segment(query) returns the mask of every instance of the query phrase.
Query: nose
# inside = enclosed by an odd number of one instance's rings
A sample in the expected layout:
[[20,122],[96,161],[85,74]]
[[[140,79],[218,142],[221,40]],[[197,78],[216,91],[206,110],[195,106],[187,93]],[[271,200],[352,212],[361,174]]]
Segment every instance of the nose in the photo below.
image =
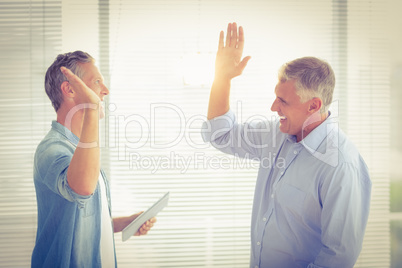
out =
[[276,112],[278,112],[279,111],[277,101],[277,100],[276,98],[272,104],[271,109],[271,111]]
[[106,96],[107,95],[109,94],[109,90],[103,83],[102,85],[102,89],[101,93]]

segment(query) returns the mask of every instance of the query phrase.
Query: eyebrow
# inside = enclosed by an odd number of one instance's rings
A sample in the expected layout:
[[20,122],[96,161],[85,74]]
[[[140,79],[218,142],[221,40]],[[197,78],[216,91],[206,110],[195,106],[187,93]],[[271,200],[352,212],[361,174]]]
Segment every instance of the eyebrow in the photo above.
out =
[[281,100],[282,102],[287,103],[283,98],[277,96],[277,98]]
[[276,97],[277,98],[281,100],[282,102],[287,104],[287,101],[281,97],[277,96],[277,91],[278,85],[276,85],[275,88],[274,92]]
[[104,81],[104,77],[102,75],[100,76],[96,76],[94,77],[94,81],[101,80],[103,82]]

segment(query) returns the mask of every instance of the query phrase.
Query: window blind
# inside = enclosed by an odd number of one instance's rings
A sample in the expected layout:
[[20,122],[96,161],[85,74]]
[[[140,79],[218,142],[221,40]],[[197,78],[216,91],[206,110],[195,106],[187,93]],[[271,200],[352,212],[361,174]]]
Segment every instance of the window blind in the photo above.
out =
[[[198,130],[205,118],[215,54],[220,30],[225,30],[228,22],[236,21],[244,27],[246,41],[244,54],[253,56],[243,75],[232,82],[231,106],[240,121],[273,117],[270,108],[273,100],[278,68],[283,63],[298,57],[312,55],[328,60],[337,74],[337,86],[332,110],[338,116],[341,127],[356,144],[368,164],[373,182],[371,212],[362,253],[355,267],[389,267],[388,173],[387,168],[389,126],[388,115],[389,87],[387,81],[387,63],[384,59],[385,38],[380,31],[384,12],[381,1],[295,1],[289,0],[279,1],[136,1],[110,0],[110,93],[108,115],[109,129],[110,177],[112,181],[112,198],[114,215],[125,215],[147,208],[168,190],[172,193],[169,206],[158,215],[158,223],[149,235],[122,243],[120,235],[115,235],[119,267],[247,267],[249,260],[249,237],[250,215],[257,169],[257,163],[229,157],[202,143]],[[379,95],[385,101],[378,103]],[[193,79],[192,73],[202,80]]]
[[[363,249],[356,267],[389,267],[390,263],[389,206],[389,170],[390,114],[390,93],[387,46],[386,25],[386,15],[387,1],[348,1],[347,11],[348,25],[347,29],[348,33],[347,48],[348,52],[347,61],[347,89],[345,93],[348,100],[344,105],[347,112],[344,116],[343,122],[347,129],[347,134],[360,150],[369,168],[372,181],[372,197],[370,214]],[[340,98],[340,114],[344,108]]]
[[[277,69],[285,62],[301,56],[314,55],[328,60],[335,69],[337,84],[332,109],[338,116],[341,127],[355,143],[368,164],[373,184],[371,211],[362,252],[355,267],[389,267],[389,181],[388,168],[390,99],[383,27],[385,12],[384,1],[349,0],[275,1],[149,0],[99,0],[99,6],[69,1],[67,10],[65,1],[2,1],[0,5],[0,79],[1,85],[0,94],[0,267],[29,267],[36,229],[36,204],[32,176],[33,152],[47,131],[54,114],[43,88],[44,73],[57,54],[77,49],[88,51],[97,58],[102,72],[109,84],[111,92],[107,105],[107,115],[102,124],[102,165],[106,169],[112,184],[112,207],[114,216],[127,215],[147,208],[167,191],[172,192],[169,206],[159,214],[157,224],[147,236],[132,238],[123,244],[120,233],[115,236],[119,267],[247,267],[249,260],[249,235],[251,207],[258,164],[223,155],[201,141],[199,130],[206,113],[219,31],[225,30],[228,22],[236,21],[245,28],[246,41],[244,54],[253,56],[244,73],[232,82],[231,106],[240,121],[273,117],[270,107],[274,97]],[[76,27],[80,16],[74,18],[75,24],[61,22],[63,12],[66,17],[81,13],[82,27]],[[99,25],[87,21],[84,16],[99,11]],[[82,43],[70,41],[78,36]],[[99,49],[94,42],[99,36]]]
[[22,1],[1,1],[0,2],[0,120],[0,242],[0,267],[30,267],[30,260],[36,233],[36,199],[32,176],[33,156],[36,146],[50,128],[50,121],[54,113],[44,90],[44,77],[47,67],[58,53],[61,45],[61,1],[40,0]]

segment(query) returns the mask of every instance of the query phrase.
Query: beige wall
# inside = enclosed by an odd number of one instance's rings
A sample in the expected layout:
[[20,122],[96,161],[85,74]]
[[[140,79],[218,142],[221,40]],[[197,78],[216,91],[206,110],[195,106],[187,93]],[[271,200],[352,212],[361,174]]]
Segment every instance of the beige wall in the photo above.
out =
[[388,13],[388,23],[389,49],[390,71],[391,101],[391,164],[391,179],[398,179],[402,180],[402,168],[400,167],[402,162],[402,17],[401,13],[402,7],[402,0],[389,0]]
[[87,52],[97,60],[99,57],[99,29],[98,0],[62,0],[62,49],[63,53],[77,50],[81,50]]

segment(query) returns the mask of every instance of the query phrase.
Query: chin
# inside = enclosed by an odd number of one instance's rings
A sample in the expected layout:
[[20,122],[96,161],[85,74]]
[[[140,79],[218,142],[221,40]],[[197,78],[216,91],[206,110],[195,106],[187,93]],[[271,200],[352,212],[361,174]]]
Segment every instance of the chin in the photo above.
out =
[[282,133],[288,134],[288,132],[289,130],[284,128],[284,125],[280,124],[279,129]]
[[105,113],[103,109],[102,108],[99,112],[99,120],[103,120],[101,119],[105,118]]

